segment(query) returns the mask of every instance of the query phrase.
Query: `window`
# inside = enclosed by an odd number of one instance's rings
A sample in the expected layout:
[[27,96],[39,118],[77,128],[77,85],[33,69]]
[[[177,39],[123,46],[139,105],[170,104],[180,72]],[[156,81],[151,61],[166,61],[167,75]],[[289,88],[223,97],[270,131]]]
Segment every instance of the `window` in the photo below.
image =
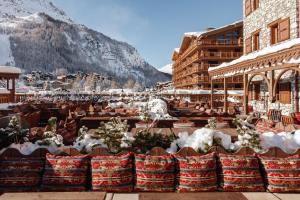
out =
[[250,37],[246,39],[245,42],[245,54],[251,53],[252,51],[252,37]]
[[274,21],[276,22],[271,23],[270,28],[270,34],[271,39],[270,43],[272,44],[276,44],[276,43],[290,39],[290,19],[288,18],[281,20]]
[[291,102],[291,83],[287,82],[289,83],[279,83],[279,90],[278,99],[280,103],[286,104],[290,104]]
[[275,44],[278,43],[279,39],[278,41],[278,23],[275,24],[270,27],[271,29],[271,44]]
[[251,12],[252,8],[251,10],[251,0],[246,0],[245,3],[245,16],[248,16]]
[[257,32],[253,34],[253,51],[255,51],[259,50],[260,46],[259,48],[259,32]]
[[253,11],[259,8],[259,0],[253,0]]
[[247,16],[251,14],[252,12],[259,8],[259,0],[246,0],[245,3],[245,16]]

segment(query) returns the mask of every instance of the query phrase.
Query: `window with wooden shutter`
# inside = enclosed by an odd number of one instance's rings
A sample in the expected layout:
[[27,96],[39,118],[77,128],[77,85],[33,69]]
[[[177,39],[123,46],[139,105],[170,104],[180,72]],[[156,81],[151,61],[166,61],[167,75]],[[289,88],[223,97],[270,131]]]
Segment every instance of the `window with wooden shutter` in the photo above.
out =
[[246,39],[245,42],[245,53],[247,54],[252,52],[252,37],[250,37]]
[[290,18],[287,18],[279,22],[278,26],[279,32],[278,31],[279,36],[278,34],[279,41],[284,41],[290,39]]
[[255,10],[259,8],[259,0],[253,0],[253,10]]
[[259,50],[260,47],[259,43],[260,45],[259,41],[260,31],[259,30],[255,32],[254,32],[252,36],[253,40],[253,51],[255,51]]
[[251,12],[251,0],[246,0],[245,3],[245,16],[248,16]]
[[287,104],[291,104],[291,83],[289,82],[285,83],[279,83],[278,87],[279,91],[279,98],[278,98],[280,103]]

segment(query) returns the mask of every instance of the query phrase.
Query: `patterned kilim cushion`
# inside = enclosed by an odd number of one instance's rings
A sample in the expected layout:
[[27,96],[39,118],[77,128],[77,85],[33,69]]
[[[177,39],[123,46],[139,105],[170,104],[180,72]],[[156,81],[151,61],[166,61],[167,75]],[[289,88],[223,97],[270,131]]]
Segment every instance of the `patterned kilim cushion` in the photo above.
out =
[[263,180],[259,168],[259,163],[258,159],[254,156],[250,155],[242,155],[244,156],[237,155],[233,155],[219,154],[220,164],[220,168],[221,175],[220,173],[221,182],[220,184],[223,191],[252,191],[254,192],[265,191]]
[[0,191],[8,192],[21,191],[36,191],[38,188],[39,183],[40,185],[41,176],[44,166],[44,159],[40,158],[21,158],[15,157],[17,158],[4,158],[0,160]]
[[203,156],[188,156],[184,157],[180,156],[175,156],[178,164],[178,174],[177,176],[178,180],[178,184],[177,189],[181,192],[187,192],[210,191],[215,191],[217,188],[217,184],[216,163],[215,154],[213,153]]
[[89,160],[87,156],[58,156],[47,154],[46,157],[45,171],[43,176],[42,185],[42,190],[45,191],[84,191],[86,187],[86,184],[88,168]]
[[119,156],[97,156],[93,157],[91,161],[92,179],[92,189],[98,191],[121,192],[131,192],[133,189],[133,155],[130,153]]
[[269,157],[259,156],[261,162],[263,166],[264,171],[267,185],[267,189],[271,192],[300,192],[300,157],[299,155],[295,155],[287,158],[275,158]]
[[175,163],[174,159],[172,155],[159,156],[155,156],[139,154],[135,156],[136,176],[136,191],[150,191],[169,192],[174,191],[175,183]]

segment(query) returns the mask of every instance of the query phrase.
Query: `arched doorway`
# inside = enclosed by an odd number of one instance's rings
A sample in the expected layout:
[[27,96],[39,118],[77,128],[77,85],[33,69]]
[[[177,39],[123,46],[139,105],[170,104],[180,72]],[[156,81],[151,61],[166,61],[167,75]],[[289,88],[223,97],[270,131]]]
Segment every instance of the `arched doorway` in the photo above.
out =
[[264,74],[253,74],[249,79],[249,80],[246,87],[246,93],[248,97],[248,106],[250,110],[249,111],[263,112],[267,112],[268,110],[269,104],[268,106],[269,98],[270,94],[269,93],[270,84],[267,78]]
[[275,99],[276,104],[278,108],[277,109],[281,109],[284,115],[288,115],[295,112],[298,112],[299,108],[299,95],[298,74],[300,70],[299,68],[290,68],[280,72],[277,77],[274,84],[273,92]]

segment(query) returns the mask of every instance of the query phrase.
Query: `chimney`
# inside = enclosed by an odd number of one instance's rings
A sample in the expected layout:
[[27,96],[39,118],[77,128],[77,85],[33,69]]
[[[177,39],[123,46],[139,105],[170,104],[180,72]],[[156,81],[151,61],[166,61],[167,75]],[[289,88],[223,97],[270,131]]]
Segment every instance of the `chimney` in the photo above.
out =
[[206,30],[206,31],[210,31],[216,29],[213,27],[208,27]]

